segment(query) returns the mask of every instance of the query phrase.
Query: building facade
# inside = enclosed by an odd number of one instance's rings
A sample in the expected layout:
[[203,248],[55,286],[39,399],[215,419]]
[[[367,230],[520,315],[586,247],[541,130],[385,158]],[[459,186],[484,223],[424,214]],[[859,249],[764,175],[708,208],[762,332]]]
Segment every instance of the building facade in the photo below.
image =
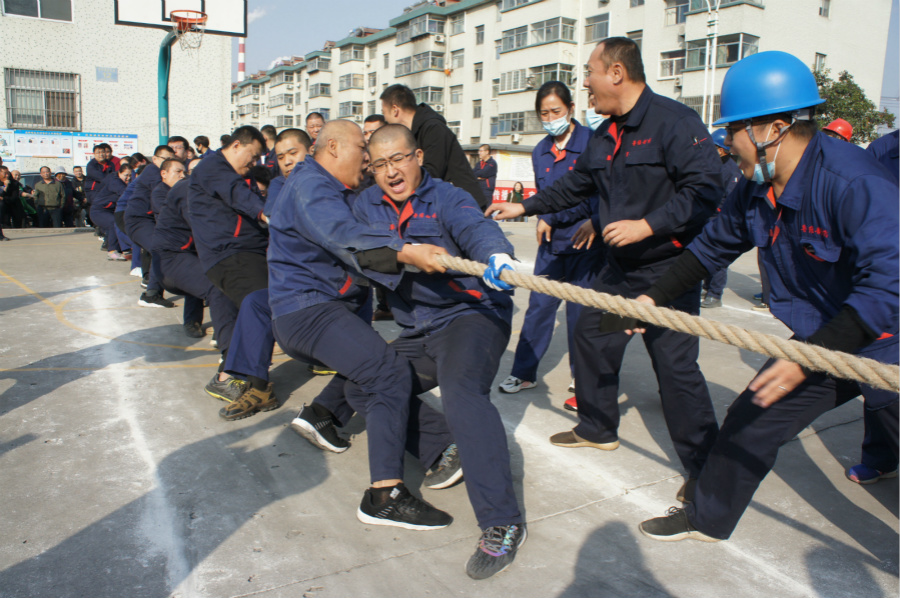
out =
[[[116,25],[113,2],[106,0],[56,0],[49,2],[34,0],[0,0],[2,11],[0,18],[0,62],[3,66],[4,92],[0,97],[0,113],[5,119],[0,128],[76,137],[73,133],[95,133],[87,138],[110,136],[137,136],[136,150],[149,155],[158,143],[158,120],[157,66],[160,44],[167,33],[158,29]],[[230,37],[207,35],[195,57],[184,53],[177,44],[173,47],[169,85],[169,133],[190,139],[201,134],[214,139],[231,130],[229,96],[232,62]],[[23,171],[37,169],[42,165],[71,167],[78,163],[76,156],[81,148],[74,146],[72,157],[16,157],[15,167]]]

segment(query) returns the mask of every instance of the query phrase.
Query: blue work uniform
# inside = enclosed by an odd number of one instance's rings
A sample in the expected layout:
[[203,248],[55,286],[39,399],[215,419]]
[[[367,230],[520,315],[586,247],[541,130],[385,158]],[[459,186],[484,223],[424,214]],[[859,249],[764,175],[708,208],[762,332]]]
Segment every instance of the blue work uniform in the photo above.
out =
[[262,161],[262,163],[270,173],[271,177],[274,178],[282,175],[277,161],[277,155],[274,148],[267,152]]
[[[594,197],[573,207],[554,214],[539,217],[552,227],[550,241],[542,240],[538,248],[533,275],[566,282],[589,289],[603,264],[604,244],[597,239],[590,248],[575,249],[572,245],[574,235],[583,222],[591,218],[591,206],[598,200]],[[539,363],[549,347],[555,326],[556,316],[561,300],[543,293],[531,293],[515,354],[511,375],[522,380],[533,382],[537,380],[537,371]],[[593,131],[574,120],[575,127],[565,149],[557,150],[554,137],[549,135],[539,142],[532,153],[532,161],[537,190],[544,189],[573,169],[584,152]],[[576,324],[582,308],[581,304],[566,302],[566,323],[570,373]]]
[[296,359],[322,363],[358,385],[369,395],[363,405],[351,404],[357,412],[366,413],[371,481],[403,478],[403,465],[412,381],[411,366],[366,323],[355,314],[369,296],[369,287],[359,271],[354,251],[389,247],[399,252],[404,244],[394,231],[374,232],[356,221],[350,208],[357,195],[312,159],[296,166],[272,212],[269,224],[269,297],[275,337],[287,354]]
[[[466,478],[466,490],[481,528],[522,523],[522,518],[513,488],[506,434],[500,415],[490,400],[491,387],[509,338],[513,304],[510,293],[490,289],[481,278],[457,273],[431,274],[404,271],[397,274],[383,274],[366,270],[366,275],[387,287],[386,299],[397,323],[402,329],[400,337],[392,343],[392,348],[412,363],[418,375],[414,393],[419,394],[440,385],[444,414],[457,446]],[[364,191],[354,205],[354,215],[374,232],[398,233],[404,242],[433,244],[445,248],[449,254],[487,263],[493,254],[502,253],[513,255],[514,249],[495,222],[484,218],[481,210],[470,194],[448,183],[431,177],[423,168],[421,182],[413,195],[400,205],[396,205],[376,185]]]
[[900,130],[896,130],[883,136],[869,144],[866,151],[880,163],[886,167],[896,182],[900,177]]
[[[724,159],[722,163],[722,173],[724,192],[722,198],[722,204],[736,187],[738,182],[743,178],[743,174],[733,159],[729,156]],[[703,289],[707,292],[707,296],[718,299],[722,297],[727,281],[727,268],[723,268],[713,273],[703,281]],[[717,211],[721,211],[721,203],[720,206]]]
[[114,215],[117,201],[126,188],[126,184],[119,175],[106,177],[97,189],[90,207],[90,214],[92,222],[102,230],[107,240],[108,251],[120,251]]
[[[139,175],[135,171],[130,182],[120,196],[116,204],[114,214],[114,218],[117,230],[117,235],[120,247],[132,251],[132,269],[140,267],[142,262],[141,247],[134,243],[126,233],[125,218],[125,212],[128,201],[133,193]],[[147,255],[149,259],[149,251]]]
[[[806,340],[849,305],[879,339],[854,353],[890,364],[898,363],[898,241],[897,184],[858,147],[818,132],[808,145],[781,195],[774,200],[769,186],[742,180],[719,215],[688,248],[708,271],[723,267],[756,246],[771,283],[770,306],[772,314],[790,328],[798,340]],[[719,539],[729,538],[758,486],[773,465],[779,448],[823,413],[863,393],[867,409],[879,412],[889,432],[887,462],[869,464],[883,472],[897,468],[897,394],[814,373],[792,392],[766,409],[752,404],[753,391],[746,390],[733,402],[698,481],[695,501],[686,509],[690,522],[703,533]]]
[[88,163],[85,169],[85,181],[84,190],[88,203],[92,204],[94,196],[99,192],[101,185],[108,175],[116,173],[116,168],[111,160],[102,163],[93,158]]
[[162,274],[159,267],[159,259],[153,257],[153,234],[155,226],[155,218],[152,210],[151,201],[152,192],[162,181],[159,167],[150,161],[144,168],[137,180],[132,194],[128,200],[125,210],[125,222],[127,235],[136,243],[150,254],[150,271],[147,291],[162,292]]
[[[654,233],[640,242],[607,249],[605,263],[592,288],[597,291],[634,298],[643,293],[666,269],[700,231],[722,198],[721,164],[707,129],[694,111],[680,103],[656,94],[646,86],[631,111],[622,117],[606,119],[597,129],[574,169],[550,186],[522,202],[527,214],[557,212],[597,196],[599,201],[591,218],[598,233],[610,224],[625,220],[645,220]],[[717,432],[717,423],[706,383],[697,363],[699,338],[651,326],[642,337],[650,355],[659,386],[661,402],[674,447],[689,476],[697,477]],[[622,320],[595,308],[583,308],[576,327],[573,359],[579,422],[574,431],[578,436],[595,443],[616,442],[619,421],[618,382],[624,353],[631,336],[625,335]],[[672,302],[670,307],[694,314],[699,312],[700,284]]]
[[496,186],[496,181],[498,170],[498,166],[495,160],[491,156],[485,161],[479,161],[473,169],[473,175],[478,179],[478,183],[489,205],[493,200],[493,193]]

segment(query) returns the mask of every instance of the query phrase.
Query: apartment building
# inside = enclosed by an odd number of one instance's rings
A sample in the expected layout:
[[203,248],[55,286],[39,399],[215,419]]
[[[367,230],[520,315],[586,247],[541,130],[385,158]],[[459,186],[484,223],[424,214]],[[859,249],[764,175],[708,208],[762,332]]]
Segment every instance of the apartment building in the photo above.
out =
[[[720,0],[713,69],[706,69],[710,14],[706,0],[448,0],[415,4],[381,30],[360,28],[351,36],[252,77],[232,88],[233,123],[303,127],[305,115],[315,110],[331,118],[352,118],[360,122],[366,116],[380,111],[379,92],[392,83],[403,83],[415,91],[418,98],[442,114],[467,150],[486,142],[501,151],[501,179],[530,179],[530,150],[545,134],[534,110],[535,91],[547,80],[562,80],[576,90],[576,113],[583,122],[587,96],[582,90],[585,63],[597,42],[609,36],[629,36],[641,45],[648,85],[657,93],[671,97],[703,113],[705,90],[718,90],[729,67],[745,56],[765,50],[783,50],[799,57],[812,67],[851,72],[870,99],[880,99],[891,0],[869,0],[862,4],[845,0]],[[718,94],[707,94],[710,100],[705,120],[718,118]]]

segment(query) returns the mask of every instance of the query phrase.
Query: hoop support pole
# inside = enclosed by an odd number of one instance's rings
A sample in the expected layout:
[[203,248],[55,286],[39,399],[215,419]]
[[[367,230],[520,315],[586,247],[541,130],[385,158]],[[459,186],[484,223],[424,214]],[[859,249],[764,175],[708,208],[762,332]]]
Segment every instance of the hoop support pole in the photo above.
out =
[[169,116],[168,89],[171,61],[171,48],[178,37],[174,31],[169,31],[160,46],[158,62],[158,103],[159,145],[163,145],[167,143],[169,135]]

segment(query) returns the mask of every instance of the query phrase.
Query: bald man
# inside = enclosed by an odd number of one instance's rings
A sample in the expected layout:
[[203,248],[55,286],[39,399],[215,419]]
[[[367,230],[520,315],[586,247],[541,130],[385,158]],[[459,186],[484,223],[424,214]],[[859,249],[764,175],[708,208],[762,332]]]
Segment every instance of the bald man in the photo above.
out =
[[270,240],[268,253],[270,302],[275,338],[288,355],[298,360],[323,364],[356,384],[365,393],[364,404],[352,404],[356,410],[366,414],[371,486],[365,493],[356,515],[363,523],[420,530],[437,529],[449,526],[453,518],[410,493],[403,483],[403,460],[412,384],[412,370],[409,362],[400,356],[357,314],[369,295],[369,288],[361,273],[361,266],[387,261],[411,264],[425,271],[439,271],[434,256],[445,251],[432,245],[407,245],[395,231],[373,231],[354,220],[351,208],[369,156],[360,126],[348,121],[331,121],[322,128],[316,141],[314,159],[296,165],[269,217]]

